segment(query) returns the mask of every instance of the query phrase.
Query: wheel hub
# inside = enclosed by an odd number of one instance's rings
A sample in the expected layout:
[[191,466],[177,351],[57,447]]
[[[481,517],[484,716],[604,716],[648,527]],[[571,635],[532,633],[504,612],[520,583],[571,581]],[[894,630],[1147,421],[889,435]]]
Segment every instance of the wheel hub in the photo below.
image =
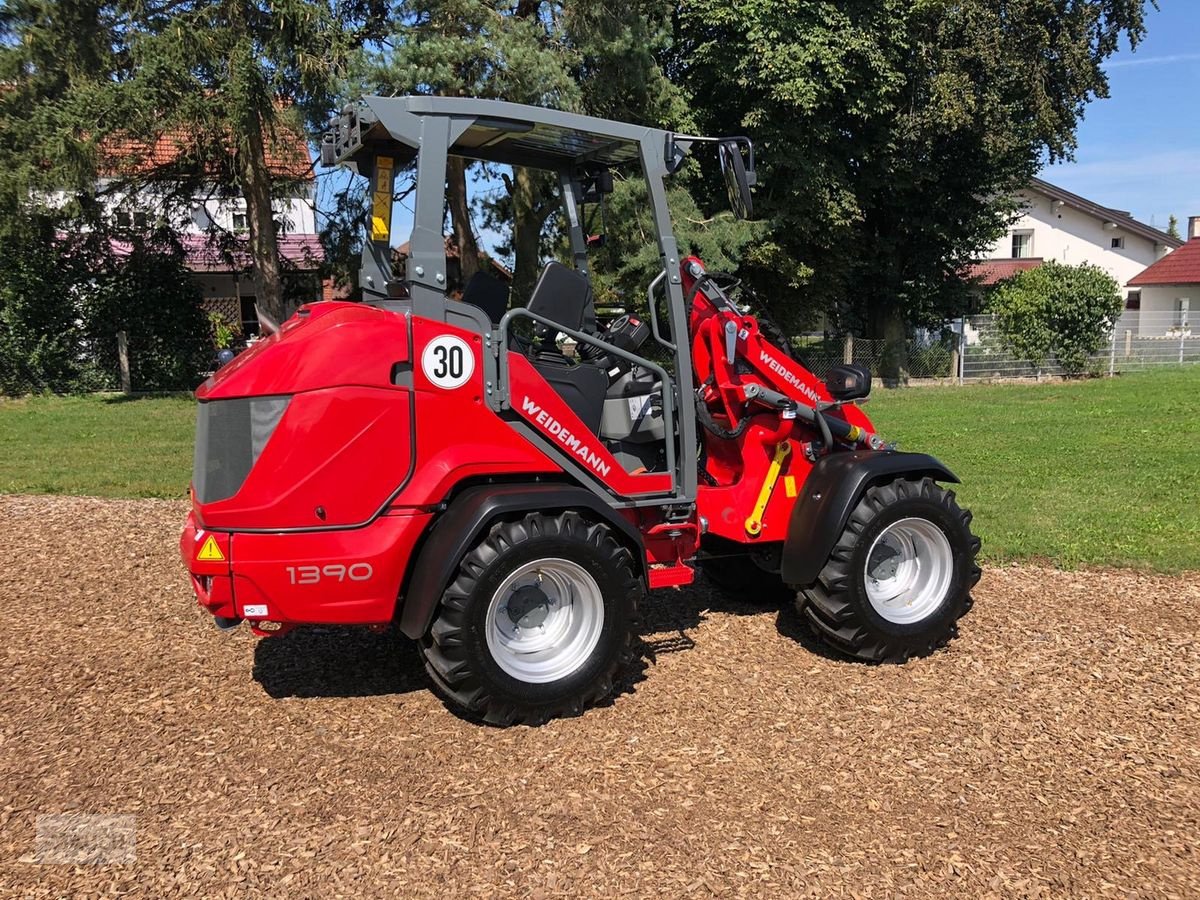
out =
[[543,626],[549,614],[551,606],[551,598],[536,584],[517,587],[507,602],[506,613],[513,625],[523,629]]
[[594,577],[577,562],[559,558],[548,558],[527,563],[512,571],[496,589],[489,604],[486,623],[486,641],[494,662],[510,676],[528,683],[546,683],[567,677],[585,665],[599,642],[604,623],[604,603],[600,588]]
[[930,617],[941,607],[948,593],[953,576],[954,560],[949,540],[941,528],[928,519],[914,517],[899,520],[891,524],[876,538],[867,555],[864,574],[865,589],[872,608],[885,620],[898,624],[913,624]]
[[886,539],[882,538],[874,547],[867,565],[869,576],[876,583],[895,578],[898,569],[903,557],[903,552],[892,535],[887,535]]

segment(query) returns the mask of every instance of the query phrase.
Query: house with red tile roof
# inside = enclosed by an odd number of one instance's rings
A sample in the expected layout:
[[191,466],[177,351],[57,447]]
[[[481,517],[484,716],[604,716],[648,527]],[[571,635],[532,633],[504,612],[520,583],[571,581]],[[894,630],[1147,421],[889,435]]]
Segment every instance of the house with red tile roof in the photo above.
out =
[[[130,141],[109,141],[105,149],[103,184],[131,174],[146,178],[148,186],[133,192],[115,193],[109,197],[109,214],[119,227],[136,231],[166,221],[180,236],[186,255],[186,263],[201,290],[206,311],[220,313],[228,323],[248,337],[259,332],[252,264],[248,248],[248,216],[244,199],[212,184],[181,198],[172,186],[175,172],[181,177],[196,170],[198,164],[189,157],[195,147],[183,133],[169,131],[159,134],[152,145]],[[332,296],[332,285],[323,283],[318,271],[325,258],[316,223],[314,166],[306,138],[299,129],[280,127],[266,145],[267,167],[272,177],[285,187],[273,203],[281,261],[292,307]]]
[[1129,285],[1131,280],[1149,266],[1181,247],[1183,242],[1154,227],[1138,221],[1127,212],[1105,207],[1036,177],[1018,196],[1021,205],[1019,217],[1010,225],[1007,232],[967,274],[983,288],[991,287],[1020,272],[1038,266],[1051,259],[1070,265],[1093,264],[1109,272],[1126,293],[1127,303],[1136,307],[1138,300],[1137,287]]
[[1180,248],[1147,267],[1129,281],[1130,288],[1140,293],[1140,306],[1139,336],[1174,336],[1190,331],[1200,315],[1200,216],[1193,216],[1188,220],[1187,241]]

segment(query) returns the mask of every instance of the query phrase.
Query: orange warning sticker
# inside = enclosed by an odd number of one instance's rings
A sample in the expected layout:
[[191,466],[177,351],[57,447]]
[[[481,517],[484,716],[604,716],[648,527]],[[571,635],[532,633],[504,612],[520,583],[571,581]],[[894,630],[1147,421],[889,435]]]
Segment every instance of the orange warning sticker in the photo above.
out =
[[210,535],[205,542],[197,555],[196,559],[200,561],[223,561],[225,558],[218,545],[213,535]]

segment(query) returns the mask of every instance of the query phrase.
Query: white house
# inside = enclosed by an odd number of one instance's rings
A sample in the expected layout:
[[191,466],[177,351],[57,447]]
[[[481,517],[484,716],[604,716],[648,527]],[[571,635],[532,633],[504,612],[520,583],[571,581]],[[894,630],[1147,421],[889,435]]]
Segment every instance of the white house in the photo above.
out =
[[[992,285],[1023,270],[1035,267],[1048,260],[1074,265],[1088,263],[1107,270],[1121,286],[1127,286],[1134,277],[1172,251],[1182,246],[1183,242],[1135,219],[1127,212],[1107,208],[1042,180],[1034,178],[1029,187],[1017,194],[1022,206],[1020,217],[1010,225],[1009,230],[968,273],[986,287]],[[1140,298],[1136,287],[1126,288],[1127,305],[1135,309]]]
[[1200,216],[1189,218],[1186,243],[1168,256],[1154,263],[1132,278],[1129,283],[1130,288],[1140,293],[1138,336],[1172,336],[1190,334],[1194,323],[1200,314]]
[[[167,199],[170,192],[150,186],[135,194],[113,194],[108,197],[109,214],[118,226],[138,231],[164,221],[179,235],[186,253],[186,263],[201,290],[206,311],[217,312],[248,337],[258,333],[252,265],[247,249],[248,223],[245,200],[223,194],[214,187],[182,200]],[[317,271],[325,256],[318,235],[315,206],[315,183],[309,149],[303,133],[281,129],[267,148],[267,166],[271,174],[292,186],[286,195],[272,201],[281,259],[293,304],[328,299],[333,289],[321,280]],[[186,146],[186,137],[166,132],[147,153],[142,147],[139,165],[145,169],[168,168]]]

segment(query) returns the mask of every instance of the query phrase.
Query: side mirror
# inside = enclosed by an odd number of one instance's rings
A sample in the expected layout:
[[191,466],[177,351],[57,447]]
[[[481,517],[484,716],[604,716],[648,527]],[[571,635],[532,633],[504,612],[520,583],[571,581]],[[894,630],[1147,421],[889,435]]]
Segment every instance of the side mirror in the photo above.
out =
[[870,370],[863,366],[843,364],[833,367],[826,379],[826,387],[829,393],[836,401],[847,401],[865,398],[870,394],[872,379]]
[[[720,165],[727,190],[731,208],[738,217],[745,220],[753,219],[753,201],[751,189],[756,182],[752,147],[747,139],[729,139],[720,141],[718,148]],[[749,148],[750,158],[748,167],[742,151],[743,142]]]
[[614,180],[611,171],[603,169],[590,176],[585,180],[581,182],[581,203],[599,203],[605,195],[613,194],[614,189]]

